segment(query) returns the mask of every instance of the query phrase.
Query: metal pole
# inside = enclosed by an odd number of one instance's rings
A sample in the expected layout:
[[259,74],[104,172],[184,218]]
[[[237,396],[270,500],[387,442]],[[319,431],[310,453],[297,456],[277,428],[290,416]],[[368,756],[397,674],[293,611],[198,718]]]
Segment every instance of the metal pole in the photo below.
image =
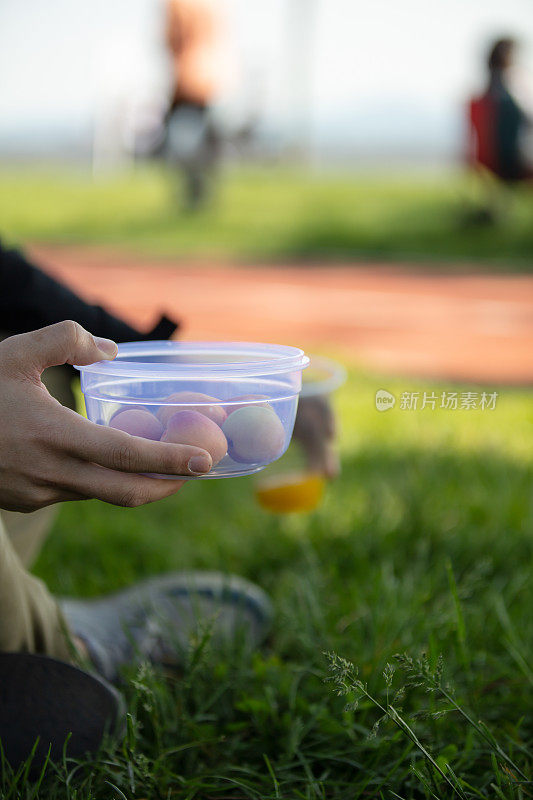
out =
[[290,147],[297,156],[309,156],[311,144],[313,77],[315,57],[315,28],[318,0],[288,0],[288,73],[287,77],[290,130]]

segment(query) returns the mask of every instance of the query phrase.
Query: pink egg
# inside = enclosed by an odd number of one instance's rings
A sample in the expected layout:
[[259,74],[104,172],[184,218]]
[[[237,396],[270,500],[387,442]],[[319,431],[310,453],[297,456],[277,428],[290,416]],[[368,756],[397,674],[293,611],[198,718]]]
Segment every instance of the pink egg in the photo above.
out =
[[160,440],[164,429],[160,421],[152,414],[148,411],[136,408],[132,408],[117,412],[110,420],[109,426],[132,435],[154,440]]
[[[269,398],[263,395],[246,394],[246,395],[237,396],[230,398],[224,406],[228,415],[240,408],[244,408],[250,406],[267,406]],[[266,401],[264,402],[258,402],[260,401]]]
[[285,444],[285,430],[278,416],[271,407],[254,405],[241,407],[232,412],[224,423],[222,430],[227,438],[229,455],[237,462],[251,464],[251,463],[264,464],[275,460],[282,454]]
[[125,411],[138,410],[151,413],[148,408],[144,405],[140,405],[128,404],[129,405],[124,405],[120,407],[117,411],[115,411],[111,417],[111,421],[117,416]]
[[175,393],[167,397],[165,403],[170,403],[173,405],[161,405],[157,413],[158,418],[165,426],[172,415],[180,411],[197,411],[210,419],[219,425],[222,425],[227,415],[223,407],[219,405],[220,401],[216,398],[202,393],[187,391]]
[[193,410],[184,410],[173,414],[168,421],[167,428],[160,441],[197,446],[209,452],[215,465],[224,457],[227,451],[227,441],[220,427],[212,420],[200,412]]

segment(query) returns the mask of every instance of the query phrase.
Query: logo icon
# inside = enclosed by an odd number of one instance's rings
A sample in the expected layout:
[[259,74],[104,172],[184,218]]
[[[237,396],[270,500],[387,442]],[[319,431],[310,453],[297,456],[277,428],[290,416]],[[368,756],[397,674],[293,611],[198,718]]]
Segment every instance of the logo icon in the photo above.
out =
[[375,399],[375,405],[377,410],[381,412],[387,411],[392,409],[396,403],[396,399],[394,395],[385,389],[381,389],[376,392]]

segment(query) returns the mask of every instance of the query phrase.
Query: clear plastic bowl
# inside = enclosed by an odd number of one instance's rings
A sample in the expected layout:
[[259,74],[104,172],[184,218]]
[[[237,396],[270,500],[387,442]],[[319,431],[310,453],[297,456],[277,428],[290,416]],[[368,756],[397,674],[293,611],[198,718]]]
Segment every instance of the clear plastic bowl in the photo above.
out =
[[269,344],[208,342],[204,343],[162,341],[121,344],[115,360],[98,362],[87,366],[78,366],[88,419],[98,424],[114,427],[148,438],[194,444],[209,450],[217,462],[204,479],[241,476],[258,472],[284,454],[291,440],[302,381],[302,372],[310,361],[299,348]]
[[300,395],[304,397],[329,396],[346,382],[346,370],[341,364],[323,356],[313,355],[309,357],[309,367],[303,377],[302,389]]

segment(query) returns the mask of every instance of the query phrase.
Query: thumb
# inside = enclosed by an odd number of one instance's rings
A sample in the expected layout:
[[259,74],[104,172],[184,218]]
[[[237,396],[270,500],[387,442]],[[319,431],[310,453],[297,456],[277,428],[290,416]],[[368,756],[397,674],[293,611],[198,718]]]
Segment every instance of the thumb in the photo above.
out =
[[19,368],[26,372],[32,372],[40,375],[43,370],[48,367],[66,364],[73,364],[86,365],[103,360],[111,360],[115,358],[118,349],[116,344],[110,340],[94,337],[79,324],[71,320],[67,320],[5,341],[16,349],[13,354],[17,359]]

